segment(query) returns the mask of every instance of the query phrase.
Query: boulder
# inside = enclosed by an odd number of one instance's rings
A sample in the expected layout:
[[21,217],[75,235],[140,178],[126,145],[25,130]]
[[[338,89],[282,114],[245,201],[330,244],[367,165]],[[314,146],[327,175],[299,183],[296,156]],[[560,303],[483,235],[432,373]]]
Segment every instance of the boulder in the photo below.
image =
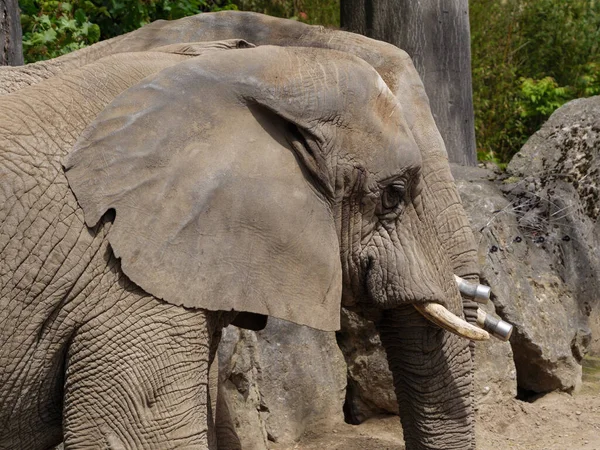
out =
[[[511,342],[518,387],[522,396],[557,390],[574,391],[581,384],[581,371],[580,358],[573,350],[573,340],[583,335],[579,308],[573,291],[561,276],[562,263],[560,247],[569,245],[570,241],[539,234],[539,230],[525,227],[518,221],[524,214],[521,204],[516,202],[509,193],[508,184],[499,182],[494,174],[483,169],[454,167],[453,171],[466,209],[479,244],[479,262],[482,269],[482,281],[493,288],[492,302],[497,314],[515,326]],[[506,360],[509,356],[508,349],[500,350],[501,343],[496,341],[497,351],[489,355],[493,359],[503,353],[504,362],[489,372],[503,369],[503,374],[493,386],[504,395],[510,395],[514,390],[512,362]],[[476,377],[484,377],[486,364],[490,368],[491,360],[479,364]],[[485,343],[479,345],[479,354],[491,348]]]
[[230,326],[223,329],[222,336],[218,351],[219,371],[219,401],[225,403],[218,406],[220,408],[224,406],[228,411],[235,431],[241,443],[241,447],[253,450],[268,450],[268,436],[265,422],[269,411],[263,400],[259,386],[262,381],[262,368],[256,333]]
[[587,349],[596,355],[600,354],[600,246],[600,125],[600,96],[590,98],[574,100],[559,108],[513,159],[507,169],[509,177],[505,190],[509,199],[519,210],[517,217],[520,226],[543,243],[549,253],[555,255],[557,274],[568,287],[579,310],[573,319],[578,324],[572,340],[573,352],[579,362]]
[[[463,167],[453,165],[452,170],[465,210],[470,219],[471,226],[478,245],[478,255],[483,283],[491,285],[493,289],[494,301],[480,307],[488,313],[497,316],[499,315],[494,304],[498,296],[503,293],[497,288],[506,281],[496,280],[490,276],[494,271],[493,263],[488,257],[490,248],[494,245],[489,242],[489,226],[495,222],[494,218],[497,214],[507,203],[502,194],[494,183],[488,180],[495,178],[493,173],[482,169]],[[478,404],[485,403],[496,403],[503,399],[516,397],[517,391],[516,370],[513,358],[513,353],[510,343],[501,341],[492,337],[489,341],[476,343],[475,358],[475,394]]]
[[332,429],[344,421],[343,410],[346,386],[346,367],[343,356],[336,342],[335,333],[319,331],[276,319],[270,318],[264,330],[256,332],[230,327],[225,328],[219,350],[219,373],[220,385],[243,449],[254,450],[266,449],[269,441],[280,443],[294,443],[309,428]]
[[398,414],[398,406],[394,390],[392,375],[388,365],[386,353],[383,347],[378,333],[373,323],[353,312],[343,308],[341,319],[341,330],[337,332],[337,340],[345,358],[348,370],[348,384],[344,409],[347,423],[358,424],[370,418],[381,415]]

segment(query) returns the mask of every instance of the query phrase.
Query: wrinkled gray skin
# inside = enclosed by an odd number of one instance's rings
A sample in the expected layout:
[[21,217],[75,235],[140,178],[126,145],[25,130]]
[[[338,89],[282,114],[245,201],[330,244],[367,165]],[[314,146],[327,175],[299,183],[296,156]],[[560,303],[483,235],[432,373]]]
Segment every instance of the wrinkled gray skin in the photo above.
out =
[[[443,144],[432,119],[421,82],[406,54],[392,46],[358,36],[252,14],[227,12],[152,24],[136,32],[50,62],[0,72],[7,95],[0,97],[0,240],[1,256],[0,355],[0,448],[49,448],[64,438],[66,448],[215,448],[206,379],[221,327],[231,319],[230,309],[272,315],[324,330],[339,327],[339,301],[376,319],[394,376],[408,449],[474,449],[471,352],[468,341],[431,325],[409,305],[431,301],[468,316],[472,305],[462,303],[451,274],[474,278],[477,274],[473,241],[449,171]],[[316,49],[266,47],[238,49],[239,43],[176,46],[150,51],[166,45],[236,38],[258,45],[321,47]]]

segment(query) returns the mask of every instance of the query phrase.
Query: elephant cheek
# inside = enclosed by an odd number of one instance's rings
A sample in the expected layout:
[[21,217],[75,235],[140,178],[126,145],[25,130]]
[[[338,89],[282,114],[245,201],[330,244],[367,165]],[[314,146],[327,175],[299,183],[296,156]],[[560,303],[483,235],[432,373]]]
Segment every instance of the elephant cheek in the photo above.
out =
[[408,233],[403,233],[392,230],[385,237],[380,235],[373,239],[372,244],[366,251],[365,264],[365,280],[366,294],[371,302],[378,307],[384,309],[394,308],[406,303],[415,303],[434,302],[446,304],[445,294],[436,276],[437,270],[420,243]]

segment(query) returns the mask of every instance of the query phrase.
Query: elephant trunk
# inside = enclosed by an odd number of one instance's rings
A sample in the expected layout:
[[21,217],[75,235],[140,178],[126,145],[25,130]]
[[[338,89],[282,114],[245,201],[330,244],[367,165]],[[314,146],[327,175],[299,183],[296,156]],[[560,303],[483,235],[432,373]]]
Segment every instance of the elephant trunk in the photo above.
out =
[[393,376],[395,389],[400,409],[400,416],[404,432],[407,450],[471,450],[475,448],[472,391],[473,385],[471,352],[468,341],[432,325],[410,306],[403,306],[390,311],[377,324]]

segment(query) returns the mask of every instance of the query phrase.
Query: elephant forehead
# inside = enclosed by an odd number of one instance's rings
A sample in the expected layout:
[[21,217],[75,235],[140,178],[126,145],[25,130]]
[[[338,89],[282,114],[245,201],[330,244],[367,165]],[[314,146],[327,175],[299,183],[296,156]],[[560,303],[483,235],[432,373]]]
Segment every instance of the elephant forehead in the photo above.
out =
[[408,125],[402,107],[386,86],[375,98],[371,105],[364,106],[362,115],[356,122],[359,128],[352,132],[344,142],[344,148],[350,160],[360,161],[370,173],[375,174],[377,179],[387,179],[421,167],[422,159],[420,150]]
[[[256,78],[266,81],[262,88],[264,93],[282,102],[281,108],[308,127],[318,124],[351,127],[360,121],[372,124],[373,120],[365,119],[365,114],[389,115],[389,107],[386,103],[397,103],[393,95],[374,68],[361,59],[350,54],[328,49],[293,47],[286,48],[266,46],[248,50],[228,52],[229,59],[224,58],[219,64],[220,79],[224,77],[239,92],[251,95],[256,89]],[[375,109],[380,107],[386,109],[379,114]],[[203,60],[202,70],[209,69]],[[232,70],[240,67],[244,67],[243,72]],[[387,101],[379,99],[383,95]]]
[[409,171],[413,172],[421,167],[422,158],[418,147],[410,131],[408,134],[402,133],[396,133],[388,144],[386,141],[381,147],[375,148],[371,155],[371,159],[368,164],[378,176],[378,179],[386,179],[403,174]]

